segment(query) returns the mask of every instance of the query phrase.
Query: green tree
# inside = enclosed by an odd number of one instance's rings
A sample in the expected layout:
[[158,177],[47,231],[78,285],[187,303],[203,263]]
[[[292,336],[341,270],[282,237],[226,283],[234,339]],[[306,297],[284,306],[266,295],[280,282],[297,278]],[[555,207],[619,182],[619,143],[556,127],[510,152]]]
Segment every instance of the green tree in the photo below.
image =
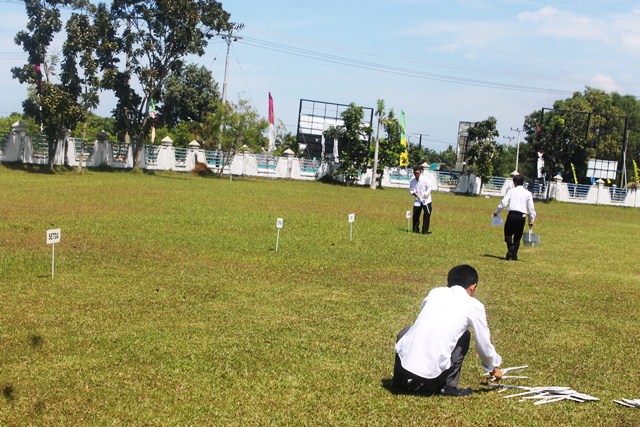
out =
[[181,122],[202,122],[207,114],[213,112],[220,99],[217,83],[214,81],[212,73],[205,67],[194,64],[189,64],[179,73],[172,73],[168,76],[160,98],[161,105],[158,109],[160,124],[171,128]]
[[446,150],[443,151],[438,154],[438,161],[442,164],[440,168],[445,169],[453,170],[455,167],[457,157],[456,152],[452,146],[448,146]]
[[378,161],[379,167],[379,172],[376,177],[379,183],[381,187],[382,174],[385,167],[393,167],[399,165],[401,154],[405,152],[405,147],[401,142],[401,135],[402,131],[400,122],[396,119],[394,109],[391,109],[386,117],[382,121],[386,137],[380,140],[379,147],[379,157]]
[[440,155],[433,150],[426,147],[421,147],[414,144],[410,144],[409,149],[409,164],[413,166],[422,164],[426,162],[429,163],[440,162]]
[[364,123],[364,108],[351,103],[341,114],[343,121],[343,125],[333,126],[326,130],[324,133],[325,138],[332,138],[342,146],[340,153],[340,163],[335,172],[343,176],[346,183],[352,183],[356,181],[360,173],[365,171],[368,165],[370,141],[372,130],[370,125]]
[[497,144],[496,149],[496,154],[492,161],[493,176],[501,176],[506,177],[510,175],[515,169],[516,148],[517,147],[503,144]]
[[498,153],[498,147],[495,139],[500,135],[496,128],[497,120],[491,116],[483,121],[477,122],[469,128],[468,135],[470,146],[466,153],[467,160],[468,164],[474,166],[476,173],[481,179],[483,183],[487,181],[489,177],[493,175],[494,160]]
[[633,96],[622,96],[616,93],[609,94],[601,90],[588,88],[583,92],[575,92],[569,99],[554,101],[553,108],[535,111],[525,118],[526,142],[533,147],[532,156],[538,151],[544,151],[545,173],[549,179],[558,172],[571,170],[572,163],[575,167],[578,180],[586,181],[587,160],[596,158],[621,161],[623,150],[628,144],[629,161],[640,153],[634,152],[640,139],[640,104]]
[[96,140],[102,131],[106,132],[109,138],[114,138],[116,134],[115,131],[115,120],[110,117],[101,117],[89,111],[86,118],[82,123],[78,123],[75,129],[70,130],[71,136],[75,137],[84,138]]
[[278,156],[282,156],[287,149],[291,149],[294,153],[295,157],[300,155],[300,149],[299,144],[295,135],[288,131],[285,125],[280,118],[276,125],[276,149],[274,155]]
[[[56,62],[47,57],[47,50],[56,34],[62,30],[62,24],[59,6],[64,5],[79,8],[91,8],[89,2],[78,0],[74,1],[68,0],[25,0],[25,7],[28,18],[27,30],[18,31],[14,42],[23,48],[28,57],[28,63],[20,67],[15,67],[11,70],[14,79],[35,86],[35,96],[29,98],[22,104],[26,114],[37,119],[48,142],[48,157],[49,167],[53,167],[54,155],[57,150],[58,142],[64,138],[67,129],[72,129],[86,117],[86,108],[78,102],[82,94],[80,87],[81,79],[74,70],[75,56],[86,51],[85,38],[66,42],[63,51],[65,56],[60,83],[54,83],[51,79],[53,73],[52,65]],[[78,16],[72,15],[67,30],[71,39],[79,20]],[[93,98],[86,96],[84,102],[91,102]]]
[[8,116],[4,117],[0,117],[0,134],[4,134],[10,132],[14,123],[19,122],[25,126],[28,134],[35,135],[39,133],[39,125],[35,121],[34,117],[28,117],[25,115],[17,112],[13,112]]
[[240,99],[238,104],[226,103],[226,105],[218,104],[214,112],[208,114],[196,133],[204,143],[205,147],[221,150],[223,158],[219,173],[220,177],[225,166],[230,163],[237,152],[243,150],[254,152],[261,152],[268,142],[264,134],[268,127],[269,123],[265,118],[260,116],[257,111],[253,108],[248,100]]
[[[100,67],[104,74],[103,87],[114,91],[118,101],[114,114],[119,127],[132,137],[135,165],[139,168],[141,148],[151,127],[150,108],[152,101],[160,98],[167,79],[171,75],[180,74],[183,69],[183,60],[190,55],[202,56],[209,40],[223,31],[231,30],[230,16],[218,1],[192,0],[113,0],[108,8],[103,2],[99,6],[94,20],[96,27],[101,28],[98,39],[99,47],[97,51]],[[126,58],[123,65],[120,58]]]
[[72,13],[66,24],[67,37],[63,45],[63,55],[61,80],[73,97],[78,100],[84,110],[82,138],[88,137],[86,120],[90,111],[94,110],[99,103],[98,91],[100,86],[100,81],[97,71],[98,64],[94,53],[97,40],[95,28],[91,25],[90,18],[84,10],[80,13]]
[[[196,134],[196,130],[199,124],[195,123],[182,121],[171,127],[166,126],[156,129],[156,141],[160,141],[167,136],[171,138],[175,147],[187,147],[190,142],[197,139]],[[149,140],[145,139],[146,142],[150,143],[151,139],[149,135]]]
[[640,99],[632,95],[624,95],[624,96],[614,92],[611,94],[614,106],[620,109],[627,119],[626,128],[627,128],[626,139],[627,152],[626,153],[628,170],[632,170],[633,166],[632,161],[640,162]]

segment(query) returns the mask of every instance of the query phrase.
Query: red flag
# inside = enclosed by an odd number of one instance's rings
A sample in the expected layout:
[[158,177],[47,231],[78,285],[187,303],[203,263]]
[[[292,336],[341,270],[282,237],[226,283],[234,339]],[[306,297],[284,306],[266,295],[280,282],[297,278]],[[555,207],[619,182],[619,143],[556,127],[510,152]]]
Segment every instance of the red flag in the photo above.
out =
[[273,103],[273,99],[271,94],[269,91],[269,123],[273,125],[274,125],[275,121],[274,108]]
[[271,93],[269,91],[269,144],[268,151],[272,153],[275,149],[276,138],[275,131],[275,124],[274,126],[275,118],[273,100]]

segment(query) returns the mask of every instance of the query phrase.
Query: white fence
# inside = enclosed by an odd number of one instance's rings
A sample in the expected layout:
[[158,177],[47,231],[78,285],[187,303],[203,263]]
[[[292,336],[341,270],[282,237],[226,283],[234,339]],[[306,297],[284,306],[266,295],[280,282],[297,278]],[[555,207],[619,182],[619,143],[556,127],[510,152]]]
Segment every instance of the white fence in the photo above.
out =
[[[231,160],[225,162],[224,153],[216,150],[203,150],[195,140],[188,148],[174,147],[170,139],[166,138],[158,145],[144,145],[141,155],[141,167],[150,170],[169,170],[191,172],[197,162],[206,163],[209,169],[217,173],[223,168],[222,173],[243,176],[254,176],[279,179],[317,180],[326,175],[331,175],[335,167],[334,163],[313,159],[301,159],[290,156],[280,157],[266,154],[238,153]],[[536,183],[528,188],[536,198],[552,198],[562,202],[631,207],[640,207],[640,198],[637,190],[606,187],[601,180],[592,185],[579,185],[563,182],[562,177],[556,176],[551,183]],[[58,144],[53,163],[57,165],[80,166],[90,167],[107,166],[117,168],[133,168],[132,148],[129,144],[104,140],[86,141],[68,137]],[[435,191],[452,193],[501,197],[513,186],[512,179],[504,177],[490,177],[484,185],[476,175],[453,172],[426,170],[424,174]],[[15,123],[11,131],[0,135],[0,162],[19,162],[31,164],[47,164],[49,155],[46,141],[40,136],[32,137],[26,134],[26,129],[20,123]],[[411,168],[384,168],[381,186],[395,188],[408,188],[413,173]],[[361,185],[370,185],[372,172],[369,168],[356,182]]]

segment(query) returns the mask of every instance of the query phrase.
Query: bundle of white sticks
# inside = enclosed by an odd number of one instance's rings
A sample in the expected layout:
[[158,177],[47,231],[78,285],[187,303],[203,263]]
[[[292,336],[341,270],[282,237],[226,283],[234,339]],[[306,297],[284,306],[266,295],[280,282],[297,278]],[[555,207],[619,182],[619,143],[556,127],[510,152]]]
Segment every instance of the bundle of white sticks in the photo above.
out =
[[565,400],[569,400],[581,403],[600,400],[599,398],[575,391],[569,387],[555,386],[544,386],[534,387],[518,386],[499,384],[488,384],[491,386],[504,388],[500,392],[510,389],[519,389],[524,391],[506,396],[505,398],[521,397],[519,401],[534,401],[534,405],[538,405]]
[[[521,397],[519,401],[534,401],[534,405],[538,405],[565,400],[569,400],[581,403],[592,401],[598,401],[599,399],[593,396],[578,392],[569,387],[555,386],[546,386],[532,387],[512,385],[508,385],[497,383],[489,383],[488,386],[503,388],[498,392],[503,392],[509,389],[524,390],[521,392],[505,396],[505,398]],[[511,378],[516,379],[528,378],[527,376],[511,375],[503,375],[509,372],[518,372],[525,369],[529,366],[527,365],[501,369],[503,374],[502,379],[507,379]],[[484,374],[487,376],[490,374]],[[495,378],[490,379],[495,380]]]
[[627,399],[623,398],[620,400],[613,400],[613,402],[617,403],[623,406],[628,407],[636,408],[640,408],[640,399]]

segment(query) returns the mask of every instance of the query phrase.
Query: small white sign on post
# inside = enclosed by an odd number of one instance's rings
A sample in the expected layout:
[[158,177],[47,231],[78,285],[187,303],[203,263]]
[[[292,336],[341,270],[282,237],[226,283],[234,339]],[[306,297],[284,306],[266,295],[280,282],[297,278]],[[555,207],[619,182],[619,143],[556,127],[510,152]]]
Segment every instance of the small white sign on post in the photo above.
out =
[[59,243],[61,240],[61,229],[55,229],[47,230],[46,243],[52,245],[52,280],[54,279],[55,263],[55,243]]
[[352,238],[353,224],[355,221],[355,213],[353,213],[348,215],[348,220],[350,224],[350,241],[352,241]]
[[411,211],[406,211],[407,227],[407,233],[411,232],[410,231],[410,219],[412,216],[412,215]]
[[277,228],[277,233],[276,248],[276,252],[278,252],[279,240],[280,231],[283,227],[283,218],[277,218],[276,226]]

